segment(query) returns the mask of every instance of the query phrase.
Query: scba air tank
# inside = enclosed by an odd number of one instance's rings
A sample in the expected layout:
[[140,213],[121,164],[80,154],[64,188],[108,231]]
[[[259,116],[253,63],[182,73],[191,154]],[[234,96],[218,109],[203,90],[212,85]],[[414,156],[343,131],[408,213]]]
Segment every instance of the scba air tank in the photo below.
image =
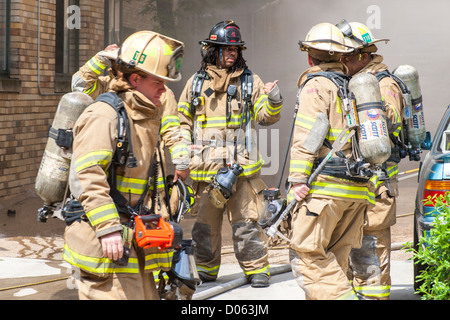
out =
[[413,148],[419,148],[426,138],[426,130],[424,118],[421,90],[419,80],[419,76],[417,71],[413,66],[407,65],[401,65],[395,69],[393,73],[403,81],[409,88],[411,95],[411,100],[405,97],[406,103],[404,115],[405,123],[406,121],[408,139]]
[[353,76],[349,83],[349,89],[356,101],[356,108],[359,122],[358,137],[361,154],[364,159],[371,164],[375,165],[379,165],[383,163],[390,157],[391,149],[390,140],[385,117],[384,106],[378,82],[374,75],[367,73],[363,73]]
[[88,105],[92,103],[93,99],[85,93],[77,92],[73,92],[62,95],[53,121],[45,149],[36,179],[35,186],[36,193],[44,202],[44,206],[50,206],[63,200],[68,180],[71,155],[71,147],[67,148],[63,148],[57,144],[56,140],[59,132],[71,130],[78,118]]

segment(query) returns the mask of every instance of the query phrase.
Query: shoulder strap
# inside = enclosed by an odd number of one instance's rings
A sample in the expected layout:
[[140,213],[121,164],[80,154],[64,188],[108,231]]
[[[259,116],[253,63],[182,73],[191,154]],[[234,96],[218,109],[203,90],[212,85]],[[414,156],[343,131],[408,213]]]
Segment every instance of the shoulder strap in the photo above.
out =
[[351,78],[351,76],[343,74],[343,73],[332,71],[322,71],[320,72],[312,73],[307,75],[307,79],[306,80],[302,85],[300,89],[300,90],[305,86],[308,81],[314,78],[319,76],[324,77],[330,80],[338,87],[339,93],[342,99],[346,97],[348,97],[349,92],[348,88],[348,84]]
[[118,97],[117,93],[113,92],[110,92],[99,95],[95,101],[101,101],[106,103],[116,110],[118,117],[118,140],[116,145],[116,149],[114,155],[114,162],[120,166],[126,165],[130,168],[137,167],[137,161],[134,155],[131,140],[127,137],[130,137],[130,131],[127,114],[126,110],[124,106],[123,100]]
[[251,102],[251,98],[253,89],[253,74],[251,70],[247,68],[246,68],[240,76],[241,82],[242,100],[245,102]]
[[377,73],[375,75],[378,81],[380,81],[385,78],[388,77],[392,78],[399,86],[403,94],[410,94],[410,90],[403,80],[393,74],[388,70],[384,70]]

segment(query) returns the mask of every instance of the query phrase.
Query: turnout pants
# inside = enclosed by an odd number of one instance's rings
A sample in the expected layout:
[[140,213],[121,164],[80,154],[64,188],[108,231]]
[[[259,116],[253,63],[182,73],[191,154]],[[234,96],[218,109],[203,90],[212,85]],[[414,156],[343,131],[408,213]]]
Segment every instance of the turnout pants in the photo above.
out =
[[154,276],[152,272],[144,272],[144,257],[138,253],[139,267],[139,273],[112,273],[100,276],[90,273],[85,272],[81,269],[80,274],[80,281],[78,281],[78,294],[80,300],[160,300],[160,297],[154,281]]
[[391,246],[391,226],[395,224],[396,204],[396,198],[391,196],[385,191],[380,194],[376,199],[376,205],[368,209],[367,214],[367,224],[364,229],[364,234],[361,249],[353,249],[350,255],[350,275],[353,282],[354,290],[367,299],[388,300],[389,298],[391,285],[390,268]]
[[195,242],[195,258],[198,271],[209,280],[216,280],[219,271],[221,260],[222,234],[222,225],[224,210],[232,227],[232,238],[234,245],[235,256],[246,276],[261,273],[269,275],[269,266],[267,249],[261,237],[262,232],[257,223],[263,204],[263,197],[260,191],[266,186],[260,178],[244,179],[239,178],[236,183],[236,189],[226,204],[224,209],[217,208],[211,203],[206,190],[208,183],[204,182],[196,183],[196,204],[198,215],[192,231],[192,237]]
[[295,252],[291,252],[291,262],[293,273],[299,285],[304,291],[307,300],[319,300],[358,299],[347,277],[348,260],[351,249],[360,247],[367,203],[363,202],[355,202],[351,199],[336,198],[332,199],[316,198],[312,197],[301,204],[294,213],[292,222],[293,230],[291,247]]

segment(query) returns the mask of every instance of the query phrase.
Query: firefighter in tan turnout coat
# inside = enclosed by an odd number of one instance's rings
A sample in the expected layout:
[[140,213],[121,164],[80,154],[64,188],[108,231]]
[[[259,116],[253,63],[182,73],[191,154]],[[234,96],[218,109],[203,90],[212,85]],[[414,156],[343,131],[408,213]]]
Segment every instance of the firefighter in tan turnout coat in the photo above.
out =
[[[336,26],[328,23],[321,23],[311,28],[304,41],[300,43],[302,50],[308,52],[308,62],[311,67],[300,76],[298,86],[302,86],[310,75],[320,72],[326,73],[308,80],[302,89],[299,98],[299,104],[291,150],[289,181],[292,185],[291,192],[299,204],[293,209],[291,246],[292,250],[291,263],[294,275],[299,285],[304,289],[306,298],[310,300],[323,299],[358,299],[346,275],[351,248],[360,247],[365,213],[368,205],[375,202],[373,188],[368,180],[363,177],[342,176],[339,167],[345,166],[343,160],[335,155],[329,160],[326,167],[309,186],[307,184],[309,177],[315,168],[330,150],[321,140],[314,145],[308,142],[316,135],[315,122],[321,113],[328,117],[329,127],[326,138],[332,144],[347,125],[342,109],[342,101],[338,94],[338,86],[325,76],[334,72],[343,76],[347,69],[339,60],[341,56],[352,52],[344,43],[343,35]],[[349,139],[340,150],[348,159],[351,155],[352,148]]]
[[[214,281],[217,277],[221,260],[221,234],[223,215],[225,210],[231,224],[236,257],[245,274],[254,287],[269,286],[269,266],[267,250],[260,238],[261,232],[257,223],[263,203],[261,191],[267,187],[259,175],[263,162],[257,147],[255,124],[270,125],[277,122],[280,118],[282,99],[276,82],[264,84],[258,75],[250,72],[241,56],[246,44],[241,39],[239,27],[232,21],[221,21],[214,26],[206,40],[200,41],[203,48],[203,58],[201,70],[188,80],[179,100],[179,114],[182,127],[192,141],[191,176],[194,182],[198,215],[191,234],[196,244],[195,254],[197,269],[203,281]],[[227,191],[232,193],[227,202],[219,189],[209,186],[213,178],[218,179],[220,169],[232,175],[227,166],[236,163],[242,170],[236,173],[239,177]]]
[[[117,78],[122,73],[114,68],[119,48],[115,45],[109,45],[103,50],[99,52],[82,66],[79,71],[74,74],[72,78],[72,91],[79,91],[87,94],[95,100],[99,95],[110,90],[110,85],[113,79]],[[177,103],[175,96],[171,89],[165,85],[166,90],[161,96],[160,101],[163,111],[160,134],[165,147],[170,151],[172,162],[175,166],[175,177],[179,177],[184,181],[189,175],[189,158],[188,145],[189,141],[186,141],[181,134]],[[158,188],[160,191],[163,187],[163,182],[160,178],[158,182]],[[108,76],[101,76],[105,69],[108,73]]]
[[130,240],[130,256],[126,265],[114,263],[123,256],[124,246],[121,233],[127,234],[124,225],[129,217],[123,210],[123,206],[114,202],[111,193],[113,188],[107,178],[115,179],[117,191],[126,199],[128,205],[134,207],[144,193],[143,207],[134,209],[150,208],[151,192],[144,194],[149,180],[149,168],[155,152],[163,109],[159,101],[161,96],[166,91],[165,82],[180,80],[179,68],[181,59],[179,55],[184,46],[182,42],[148,31],[143,31],[131,35],[124,43],[118,58],[121,62],[123,75],[111,81],[109,86],[123,101],[130,127],[129,144],[132,144],[137,167],[117,166],[115,174],[110,171],[118,137],[118,116],[116,110],[106,103],[99,101],[88,107],[78,120],[74,128],[73,156],[70,177],[70,189],[74,197],[82,204],[83,214],[66,228],[65,234],[64,259],[80,269],[79,299],[160,299],[153,278],[153,271],[170,269],[173,252],[169,250],[160,251],[157,247],[145,249],[138,247],[135,241]]
[[[350,257],[350,264],[355,291],[365,298],[372,299],[389,299],[391,282],[390,275],[390,260],[391,236],[390,227],[396,223],[396,198],[398,194],[397,175],[400,158],[393,142],[391,141],[392,148],[391,157],[387,162],[387,171],[390,179],[388,185],[383,181],[376,181],[376,206],[369,208],[367,215],[367,222],[364,229],[363,245],[360,249],[352,250]],[[383,71],[386,75],[379,79],[380,90],[386,106],[386,116],[390,124],[388,128],[390,133],[394,138],[398,137],[401,131],[405,104],[401,89],[396,81],[389,76],[388,68],[383,62],[383,57],[375,53],[378,49],[376,43],[389,40],[385,39],[375,39],[369,29],[363,24],[356,22],[347,23],[344,19],[341,24],[346,23],[351,31],[351,35],[345,37],[346,43],[356,49],[355,53],[342,59],[343,63],[350,69],[348,73],[352,76],[358,73],[371,73],[375,75],[381,75]]]

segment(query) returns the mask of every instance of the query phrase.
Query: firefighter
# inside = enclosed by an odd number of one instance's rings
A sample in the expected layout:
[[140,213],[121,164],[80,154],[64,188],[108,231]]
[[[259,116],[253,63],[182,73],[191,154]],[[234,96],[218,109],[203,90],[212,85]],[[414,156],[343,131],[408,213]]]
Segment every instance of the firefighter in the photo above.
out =
[[[259,174],[264,161],[260,156],[256,143],[255,124],[270,125],[276,123],[279,119],[283,100],[276,81],[264,84],[258,75],[254,74],[248,68],[241,52],[246,49],[239,28],[232,20],[218,22],[211,30],[208,38],[199,42],[202,46],[201,70],[189,79],[180,97],[178,105],[181,124],[186,133],[192,140],[191,176],[194,182],[193,188],[196,193],[196,206],[198,213],[192,232],[192,237],[196,244],[195,257],[200,277],[204,281],[214,281],[217,277],[220,267],[222,238],[221,234],[223,215],[225,210],[231,224],[236,258],[253,287],[265,287],[269,285],[269,266],[267,249],[261,238],[262,233],[257,224],[263,203],[262,191],[266,186]],[[216,183],[221,173],[234,176],[235,182],[227,186],[210,183],[215,179]],[[227,199],[223,195],[232,195]]]
[[[151,192],[146,194],[151,163],[155,153],[163,109],[160,104],[160,98],[166,90],[165,81],[179,81],[181,77],[179,70],[184,44],[178,41],[150,31],[141,31],[130,36],[124,43],[117,59],[122,75],[112,80],[108,87],[122,99],[127,115],[129,130],[127,130],[128,144],[132,148],[136,163],[135,167],[130,166],[130,161],[125,165],[116,165],[115,161],[118,148],[118,114],[114,108],[102,101],[98,101],[89,106],[76,122],[74,129],[73,155],[71,165],[69,182],[72,195],[82,206],[80,215],[65,228],[64,259],[80,269],[79,299],[160,299],[153,278],[153,271],[170,269],[173,254],[171,250],[160,251],[159,248],[145,248],[137,247],[132,234],[125,226],[129,221],[128,205],[138,211],[146,210],[151,207]],[[124,253],[124,242],[130,246],[128,263],[119,263]]]
[[[350,257],[350,270],[352,274],[353,285],[356,292],[366,299],[389,299],[391,282],[390,275],[391,227],[396,223],[396,198],[398,194],[397,175],[400,158],[398,149],[393,140],[391,144],[391,156],[386,162],[389,181],[376,181],[376,205],[367,211],[367,222],[364,229],[363,244],[361,248],[352,250]],[[389,75],[388,68],[383,62],[383,56],[376,54],[378,49],[376,43],[389,40],[374,38],[371,31],[363,23],[353,22],[349,23],[345,19],[339,25],[344,33],[346,43],[355,48],[355,52],[342,58],[342,62],[347,66],[349,75],[354,75],[360,73],[372,73],[380,79],[379,75],[386,73],[379,81],[380,91],[385,102],[389,133],[393,138],[397,139],[401,131],[405,104],[401,89],[396,81]]]
[[[115,63],[119,49],[116,44],[111,44],[98,53],[84,64],[72,77],[72,91],[77,91],[86,93],[95,100],[99,95],[110,90],[110,84],[113,79],[121,75],[121,72],[117,70]],[[180,124],[177,109],[177,102],[174,94],[171,89],[166,86],[166,91],[161,95],[160,102],[163,109],[163,115],[161,121],[161,134],[163,145],[167,147],[171,156],[172,162],[175,166],[175,173],[174,182],[180,177],[184,182],[189,175],[189,164],[188,141],[181,136],[180,131]],[[163,183],[161,179],[158,183],[158,189],[162,191]],[[107,70],[108,76],[102,76],[103,70]]]
[[[328,76],[335,75],[345,80],[347,68],[338,61],[342,55],[354,51],[345,45],[343,36],[337,27],[329,23],[321,23],[312,27],[306,36],[306,40],[300,42],[300,49],[307,52],[310,67],[299,77],[298,86],[304,85],[299,96],[299,108],[296,119],[291,151],[291,157],[288,181],[292,184],[291,192],[298,202],[294,208],[292,217],[291,262],[293,273],[308,300],[327,299],[358,299],[346,275],[350,250],[361,245],[362,230],[366,208],[370,203],[374,203],[374,193],[368,178],[361,176],[348,175],[341,167],[346,165],[345,159],[352,157],[352,145],[350,140],[344,139],[345,143],[340,151],[345,157],[333,156],[314,181],[308,185],[309,177],[319,163],[330,151],[323,139],[313,144],[309,143],[316,135],[314,122],[320,113],[328,116],[329,128],[326,138],[331,144],[342,131],[347,133],[341,98],[338,94],[339,90],[336,85]],[[319,72],[321,76],[310,77]]]

